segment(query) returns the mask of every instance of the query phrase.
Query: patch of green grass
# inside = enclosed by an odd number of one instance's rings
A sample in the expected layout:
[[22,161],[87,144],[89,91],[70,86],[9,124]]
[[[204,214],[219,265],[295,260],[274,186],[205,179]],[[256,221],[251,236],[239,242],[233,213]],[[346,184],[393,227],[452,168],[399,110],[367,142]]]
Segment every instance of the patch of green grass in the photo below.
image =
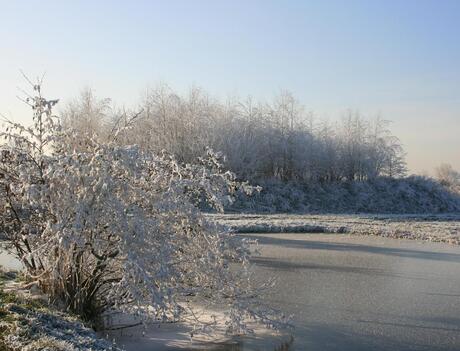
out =
[[11,333],[13,325],[16,321],[16,319],[10,312],[5,309],[5,304],[9,303],[13,303],[17,301],[14,294],[4,292],[0,285],[0,351],[11,351],[11,348],[8,347],[5,342],[6,337]]
[[19,303],[19,301],[18,297],[14,294],[10,292],[5,292],[1,286],[0,287],[0,307],[2,307],[2,305],[10,303]]
[[[18,303],[18,299],[15,294],[9,292],[5,292],[3,289],[3,284],[0,284],[0,322],[9,324],[14,322],[15,320],[12,316],[10,312],[5,309],[5,305],[7,304],[14,303]],[[3,334],[5,329],[3,326],[0,331],[0,339],[2,339]]]
[[42,301],[37,299],[28,299],[30,300],[26,300],[20,303],[20,306],[26,308],[30,310],[43,310],[47,309],[47,305]]
[[16,321],[16,320],[12,315],[12,314],[2,309],[0,309],[0,320],[1,322],[10,324]]
[[0,269],[0,351],[13,351],[7,344],[5,341],[8,335],[15,332],[15,325],[20,322],[15,314],[10,311],[11,304],[27,309],[34,309],[41,308],[42,304],[38,301],[21,299],[15,293],[4,290],[5,283],[13,281],[17,278],[18,274],[15,272],[6,272]]

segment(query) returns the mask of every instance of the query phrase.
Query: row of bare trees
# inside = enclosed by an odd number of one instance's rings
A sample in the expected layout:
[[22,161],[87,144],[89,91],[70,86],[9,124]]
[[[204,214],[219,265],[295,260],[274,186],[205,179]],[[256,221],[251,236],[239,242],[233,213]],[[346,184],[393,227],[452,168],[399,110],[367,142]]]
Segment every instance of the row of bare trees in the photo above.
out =
[[405,174],[404,152],[399,141],[389,130],[389,122],[379,118],[367,120],[358,113],[350,111],[338,122],[333,123],[316,119],[312,113],[306,111],[290,93],[284,91],[270,103],[256,102],[251,97],[244,100],[232,99],[222,102],[212,98],[199,88],[192,88],[187,95],[180,95],[164,84],[148,91],[139,105],[133,111],[112,108],[110,99],[97,99],[91,90],[86,90],[63,111],[64,124],[84,133],[90,132],[106,139],[111,129],[120,122],[132,124],[122,143],[139,145],[144,149],[158,153],[163,149],[175,155],[179,161],[186,163],[194,162],[209,147],[224,154],[227,158],[226,166],[243,179],[272,179],[328,182],[346,180],[364,180],[382,176],[398,177]]

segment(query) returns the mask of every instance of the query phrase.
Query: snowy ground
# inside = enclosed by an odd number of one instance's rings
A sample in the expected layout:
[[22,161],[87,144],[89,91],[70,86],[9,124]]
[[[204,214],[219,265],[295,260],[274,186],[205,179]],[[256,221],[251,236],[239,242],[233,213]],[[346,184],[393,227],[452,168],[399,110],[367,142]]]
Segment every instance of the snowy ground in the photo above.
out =
[[22,288],[22,283],[16,281],[17,274],[13,272],[5,272],[0,269],[0,350],[12,350],[35,351],[39,350],[48,351],[54,350],[77,351],[91,350],[96,351],[122,351],[109,341],[98,337],[94,331],[86,326],[74,316],[60,311],[49,305],[45,296],[36,289]]
[[241,233],[280,233],[295,232],[342,233],[362,235],[372,235],[396,238],[416,239],[437,242],[444,242],[454,244],[460,244],[460,214],[386,215],[302,215],[280,214],[255,215],[243,214],[209,214],[208,217]]

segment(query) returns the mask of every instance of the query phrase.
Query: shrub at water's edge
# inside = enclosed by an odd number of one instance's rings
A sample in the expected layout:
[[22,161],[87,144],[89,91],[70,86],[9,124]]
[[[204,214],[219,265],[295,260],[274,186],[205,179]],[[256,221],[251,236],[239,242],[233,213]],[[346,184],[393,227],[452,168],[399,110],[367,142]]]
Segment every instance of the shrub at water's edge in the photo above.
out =
[[[165,152],[160,156],[141,151],[137,146],[118,146],[117,140],[129,126],[128,120],[124,126],[115,129],[110,140],[101,142],[89,135],[83,137],[69,129],[62,129],[59,119],[51,113],[58,100],[48,100],[42,97],[41,84],[33,85],[35,96],[27,100],[34,112],[34,124],[30,128],[7,120],[7,128],[0,134],[8,142],[1,148],[0,171],[0,230],[25,267],[28,279],[36,283],[57,304],[91,322],[94,327],[104,328],[105,313],[115,310],[133,314],[142,322],[151,319],[164,321],[177,320],[186,314],[193,314],[193,305],[187,305],[188,300],[228,310],[228,330],[235,333],[247,332],[247,319],[254,319],[274,327],[285,324],[281,316],[254,299],[266,286],[253,287],[249,265],[249,243],[206,221],[196,206],[204,201],[219,211],[237,185],[231,173],[222,171],[216,156],[211,152],[196,165],[181,165]],[[196,327],[202,325],[197,318]]]

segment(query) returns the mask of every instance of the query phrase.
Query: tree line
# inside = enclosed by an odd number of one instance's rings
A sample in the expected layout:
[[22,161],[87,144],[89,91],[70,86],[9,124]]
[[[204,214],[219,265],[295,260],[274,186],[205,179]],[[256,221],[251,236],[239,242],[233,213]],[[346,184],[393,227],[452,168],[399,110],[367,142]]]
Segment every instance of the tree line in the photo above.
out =
[[113,108],[111,99],[100,99],[89,89],[84,90],[79,97],[67,105],[62,113],[64,126],[78,131],[85,135],[95,135],[100,138],[107,138],[111,130],[121,123],[130,125],[129,132],[125,133],[122,143],[140,145],[143,149],[159,154],[163,149],[174,155],[180,163],[191,163],[204,154],[208,147],[225,155],[227,167],[241,179],[256,180],[274,179],[316,182],[357,181],[372,179],[380,176],[399,177],[406,174],[405,154],[399,139],[391,133],[389,122],[381,118],[367,119],[357,112],[349,111],[337,123],[318,119],[295,99],[290,92],[282,92],[270,102],[260,102],[250,98],[221,101],[213,98],[200,88],[191,88],[187,94],[179,94],[166,85],[161,85],[146,92],[138,106],[133,109]]

